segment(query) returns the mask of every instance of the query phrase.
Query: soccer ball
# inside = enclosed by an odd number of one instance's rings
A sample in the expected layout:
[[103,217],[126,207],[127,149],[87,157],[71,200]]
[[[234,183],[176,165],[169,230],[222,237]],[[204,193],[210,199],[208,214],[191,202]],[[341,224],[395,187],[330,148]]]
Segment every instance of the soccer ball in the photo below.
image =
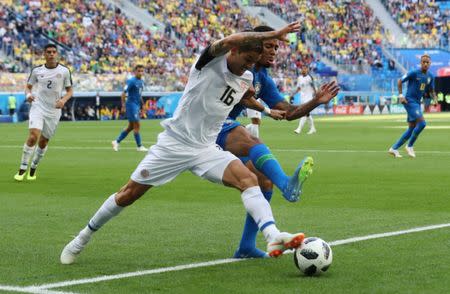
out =
[[299,248],[296,249],[294,253],[294,260],[297,267],[303,273],[308,276],[319,275],[324,272],[327,271],[332,262],[332,251],[329,245],[323,240],[319,238],[315,237],[309,237],[311,238],[306,238]]

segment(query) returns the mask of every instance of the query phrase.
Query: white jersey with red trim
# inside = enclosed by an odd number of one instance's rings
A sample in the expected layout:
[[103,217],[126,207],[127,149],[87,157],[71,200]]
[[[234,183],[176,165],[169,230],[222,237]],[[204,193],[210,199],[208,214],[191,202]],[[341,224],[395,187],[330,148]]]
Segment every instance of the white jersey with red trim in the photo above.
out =
[[62,94],[66,87],[72,87],[71,71],[63,65],[57,64],[56,68],[47,68],[44,64],[33,68],[30,75],[27,83],[32,86],[32,92],[36,100],[32,102],[32,106],[40,110],[44,115],[51,116],[57,116],[61,113],[61,109],[57,109],[55,106],[57,101],[62,97]]
[[245,71],[241,77],[230,72],[227,66],[227,60],[226,55],[214,57],[207,54],[208,47],[191,69],[187,85],[172,118],[164,120],[161,124],[170,136],[174,137],[179,141],[194,147],[203,147],[215,144],[216,139],[229,113],[252,85],[253,79],[253,74],[249,71]]

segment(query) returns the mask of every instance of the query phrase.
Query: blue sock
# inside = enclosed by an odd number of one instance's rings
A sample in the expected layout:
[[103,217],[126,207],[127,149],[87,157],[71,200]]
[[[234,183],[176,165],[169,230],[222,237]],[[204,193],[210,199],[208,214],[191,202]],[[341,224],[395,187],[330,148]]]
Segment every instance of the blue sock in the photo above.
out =
[[[256,248],[256,237],[259,229],[258,226],[250,215],[247,212],[244,228],[239,246],[239,250],[243,252]],[[266,199],[270,202],[273,192],[272,190],[268,191],[263,191],[263,194]]]
[[134,137],[137,145],[139,147],[142,145],[141,140],[141,138],[140,133],[134,133]]
[[116,141],[119,143],[124,139],[127,137],[128,133],[125,129],[124,132],[123,130],[117,138]]
[[254,166],[260,171],[268,178],[282,191],[284,190],[288,183],[289,178],[284,172],[280,165],[274,156],[267,147],[267,146],[261,143],[254,146],[250,148],[249,152],[249,156]]
[[398,141],[391,147],[396,150],[398,149],[410,138],[414,128],[408,128],[402,135]]
[[419,135],[426,126],[426,122],[424,121],[419,121],[416,126],[413,130],[411,137],[408,143],[408,147],[412,147],[417,139]]

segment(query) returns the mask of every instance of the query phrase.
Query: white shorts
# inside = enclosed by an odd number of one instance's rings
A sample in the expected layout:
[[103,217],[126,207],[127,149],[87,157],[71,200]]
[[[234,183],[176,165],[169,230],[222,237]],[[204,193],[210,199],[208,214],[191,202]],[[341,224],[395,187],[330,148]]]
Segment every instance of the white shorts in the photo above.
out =
[[227,151],[223,151],[219,146],[214,145],[204,148],[195,148],[182,143],[170,136],[165,131],[158,135],[158,142],[150,148],[146,156],[139,164],[131,176],[132,181],[142,184],[156,186],[162,185],[172,180],[182,172],[188,170],[194,174],[215,183],[222,183],[223,174],[230,162],[239,158]]
[[43,114],[41,110],[36,107],[31,107],[29,114],[29,129],[37,129],[41,130],[41,135],[48,139],[54,136],[60,119],[60,115],[56,116],[47,116]]

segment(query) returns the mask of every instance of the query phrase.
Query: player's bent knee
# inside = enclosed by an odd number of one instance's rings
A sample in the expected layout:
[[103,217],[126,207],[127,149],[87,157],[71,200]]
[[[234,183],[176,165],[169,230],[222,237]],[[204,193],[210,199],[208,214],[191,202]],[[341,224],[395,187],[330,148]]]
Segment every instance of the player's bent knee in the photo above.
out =
[[122,187],[116,195],[116,204],[122,207],[128,206],[132,204],[142,196],[147,190],[151,188],[151,186],[144,185],[137,183],[133,181],[129,181],[126,185]]
[[258,186],[258,181],[257,176],[253,173],[249,171],[247,172],[245,176],[240,178],[239,180],[239,184],[240,188],[242,191],[247,189],[251,187]]
[[259,179],[259,184],[262,190],[265,191],[269,191],[273,190],[273,183],[269,179],[264,177],[264,178],[260,179],[262,178]]

